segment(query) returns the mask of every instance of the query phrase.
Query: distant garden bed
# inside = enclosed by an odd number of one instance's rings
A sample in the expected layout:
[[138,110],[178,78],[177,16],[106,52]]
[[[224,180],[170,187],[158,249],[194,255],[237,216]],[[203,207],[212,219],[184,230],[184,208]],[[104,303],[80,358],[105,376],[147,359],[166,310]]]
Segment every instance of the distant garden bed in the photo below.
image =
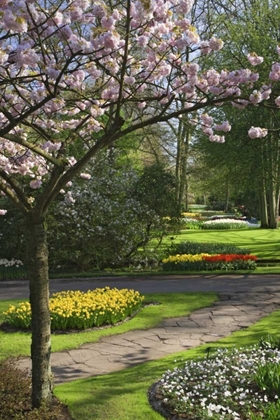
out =
[[164,271],[191,271],[236,270],[255,270],[257,267],[257,257],[250,254],[249,250],[243,249],[236,246],[227,244],[208,243],[181,242],[181,243],[172,245],[169,249],[169,256],[162,260],[162,267]]

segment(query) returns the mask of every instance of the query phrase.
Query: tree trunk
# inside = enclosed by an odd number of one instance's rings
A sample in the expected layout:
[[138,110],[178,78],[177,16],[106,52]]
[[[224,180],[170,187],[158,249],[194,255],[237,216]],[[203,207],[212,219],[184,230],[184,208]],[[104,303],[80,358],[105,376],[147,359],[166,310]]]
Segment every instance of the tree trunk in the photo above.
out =
[[226,183],[226,190],[225,201],[224,212],[226,213],[228,212],[229,204],[229,199],[230,195],[229,190],[229,181],[227,176]]
[[31,325],[32,333],[31,353],[32,365],[32,402],[34,408],[40,407],[43,403],[48,405],[52,396],[52,378],[50,361],[51,349],[51,334],[49,304],[49,289],[48,266],[48,251],[45,220],[31,213],[26,217],[27,243],[27,265],[29,282],[30,300],[32,315]]
[[265,186],[263,184],[263,180],[262,183],[262,189],[261,187],[259,192],[260,204],[260,212],[261,228],[268,228],[268,220],[267,203]]
[[189,129],[186,121],[182,118],[179,122],[178,128],[177,143],[176,170],[177,188],[177,199],[180,211],[185,211],[188,205],[187,201],[187,162],[189,151],[189,142],[191,137]]
[[271,185],[271,189],[269,189],[268,196],[268,200],[269,220],[269,228],[272,229],[277,229],[278,227],[278,217],[277,213],[278,199],[276,202],[275,196],[275,192],[273,188],[273,185]]

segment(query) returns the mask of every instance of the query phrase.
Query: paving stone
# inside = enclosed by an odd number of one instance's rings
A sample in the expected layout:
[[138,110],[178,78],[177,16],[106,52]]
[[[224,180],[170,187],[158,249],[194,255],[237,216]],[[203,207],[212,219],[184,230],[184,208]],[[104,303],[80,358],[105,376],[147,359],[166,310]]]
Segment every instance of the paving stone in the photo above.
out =
[[[236,330],[245,328],[271,312],[280,309],[280,293],[263,292],[265,293],[243,293],[221,294],[221,300],[216,302],[210,307],[198,310],[187,316],[164,320],[158,327],[147,330],[137,330],[114,336],[103,337],[96,343],[87,343],[76,349],[52,354],[52,369],[55,376],[55,383],[59,383],[120,370],[130,366],[161,358],[167,355],[186,350],[204,343],[214,342]],[[27,369],[30,373],[31,363],[29,358],[23,358],[18,361],[19,368]]]

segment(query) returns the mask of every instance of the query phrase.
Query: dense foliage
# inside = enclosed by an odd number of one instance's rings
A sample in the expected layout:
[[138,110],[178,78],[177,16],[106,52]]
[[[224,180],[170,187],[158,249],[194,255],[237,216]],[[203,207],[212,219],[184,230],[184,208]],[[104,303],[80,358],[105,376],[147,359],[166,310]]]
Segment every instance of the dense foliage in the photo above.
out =
[[43,406],[39,409],[32,409],[31,392],[31,379],[26,372],[17,368],[15,362],[10,360],[0,361],[0,420],[70,420],[71,417],[66,408],[55,399],[49,407]]
[[184,241],[179,243],[173,243],[166,251],[166,255],[189,254],[199,254],[203,253],[212,254],[249,254],[250,252],[248,249],[242,248],[235,245],[224,243],[200,242]]

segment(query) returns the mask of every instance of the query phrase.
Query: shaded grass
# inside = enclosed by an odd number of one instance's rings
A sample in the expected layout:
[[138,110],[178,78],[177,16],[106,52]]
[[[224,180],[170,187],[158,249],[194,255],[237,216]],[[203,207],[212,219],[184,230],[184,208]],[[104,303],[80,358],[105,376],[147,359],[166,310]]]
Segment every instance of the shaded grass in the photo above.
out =
[[[202,307],[209,306],[217,299],[217,295],[213,293],[164,293],[160,294],[145,294],[145,302],[159,302],[161,305],[154,305],[143,307],[135,317],[119,325],[107,328],[69,334],[52,335],[52,352],[77,348],[83,344],[97,342],[101,337],[118,334],[138,329],[148,329],[157,326],[165,318],[169,318],[187,315],[193,311]],[[5,359],[9,357],[26,356],[30,355],[31,334],[27,332],[21,332],[9,333],[0,331],[0,359]],[[2,312],[6,310],[10,304],[14,304],[24,300],[8,300],[4,301],[0,301],[0,323],[2,323],[4,318]]]
[[258,343],[261,338],[270,335],[279,335],[280,315],[280,311],[277,311],[262,319],[252,326],[243,330],[237,331],[231,335],[222,339],[217,342],[201,346],[184,352],[180,352],[167,357],[118,372],[110,374],[72,382],[55,387],[55,394],[58,398],[69,406],[72,416],[77,420],[157,420],[164,419],[159,414],[153,411],[148,402],[147,395],[147,391],[152,384],[160,379],[161,375],[169,369],[183,365],[183,361],[198,358],[205,357],[206,351],[209,347],[214,350],[219,347],[225,347],[229,348],[250,345]]

